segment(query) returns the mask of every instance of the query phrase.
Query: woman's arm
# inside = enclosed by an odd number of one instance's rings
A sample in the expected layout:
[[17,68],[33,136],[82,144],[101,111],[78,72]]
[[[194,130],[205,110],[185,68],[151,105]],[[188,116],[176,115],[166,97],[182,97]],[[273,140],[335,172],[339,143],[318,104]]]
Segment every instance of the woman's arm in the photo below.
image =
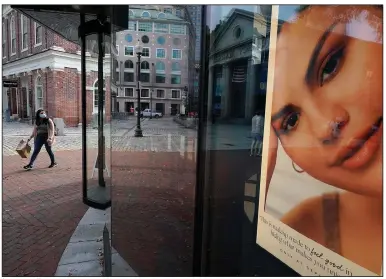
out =
[[48,139],[51,139],[52,140],[54,136],[54,124],[52,120],[50,119],[48,119],[49,127],[48,135]]
[[30,141],[34,136],[35,138],[37,131],[37,127],[35,124],[31,135],[29,138]]

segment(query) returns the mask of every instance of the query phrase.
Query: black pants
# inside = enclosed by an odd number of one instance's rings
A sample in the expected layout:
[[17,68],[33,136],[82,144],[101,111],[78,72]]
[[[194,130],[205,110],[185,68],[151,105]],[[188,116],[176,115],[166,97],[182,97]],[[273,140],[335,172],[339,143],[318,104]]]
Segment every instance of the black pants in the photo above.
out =
[[30,165],[33,166],[33,164],[37,157],[43,145],[44,145],[47,152],[50,158],[51,162],[51,164],[55,163],[55,158],[50,145],[49,146],[47,142],[48,138],[48,135],[38,135],[35,139],[34,146],[34,150],[30,160]]

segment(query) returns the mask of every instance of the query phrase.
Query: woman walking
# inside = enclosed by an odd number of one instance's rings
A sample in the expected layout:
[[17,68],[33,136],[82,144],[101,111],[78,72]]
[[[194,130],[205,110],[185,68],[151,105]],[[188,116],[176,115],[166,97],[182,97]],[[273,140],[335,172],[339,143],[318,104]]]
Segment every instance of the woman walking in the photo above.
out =
[[48,118],[47,113],[43,109],[39,109],[36,113],[36,124],[33,130],[32,134],[28,140],[29,142],[33,138],[35,139],[34,144],[34,150],[28,165],[24,166],[24,169],[29,170],[33,168],[34,161],[35,161],[43,145],[44,145],[49,156],[51,161],[49,168],[57,166],[54,155],[52,151],[52,145],[54,141],[54,124],[52,120]]

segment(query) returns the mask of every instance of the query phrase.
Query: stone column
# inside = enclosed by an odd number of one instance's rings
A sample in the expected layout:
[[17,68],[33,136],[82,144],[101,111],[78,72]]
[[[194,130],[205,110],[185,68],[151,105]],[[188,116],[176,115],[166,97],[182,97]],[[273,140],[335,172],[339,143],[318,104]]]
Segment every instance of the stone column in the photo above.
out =
[[208,91],[207,110],[207,117],[208,121],[210,121],[212,120],[213,102],[213,84],[214,72],[214,68],[213,66],[209,68],[208,87],[206,90],[205,88],[203,89]]
[[253,111],[255,107],[254,101],[254,96],[256,92],[254,92],[256,76],[254,69],[253,59],[249,57],[248,62],[247,73],[246,88],[245,109],[245,118],[246,120],[250,120],[253,116],[254,112]]
[[221,117],[226,119],[229,115],[230,97],[230,92],[231,76],[230,69],[228,64],[224,64],[223,66],[222,73],[222,79],[223,83],[221,101]]

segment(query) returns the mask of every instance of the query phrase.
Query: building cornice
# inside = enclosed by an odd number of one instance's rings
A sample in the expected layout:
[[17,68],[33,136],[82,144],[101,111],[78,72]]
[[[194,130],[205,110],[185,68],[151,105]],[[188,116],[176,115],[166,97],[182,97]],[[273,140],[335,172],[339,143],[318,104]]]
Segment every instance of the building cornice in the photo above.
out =
[[[80,73],[81,69],[81,57],[80,55],[63,52],[52,49],[26,58],[25,58],[12,62],[3,65],[3,76],[7,76],[24,72],[29,72],[40,69],[44,69],[48,67],[52,69],[59,70],[63,70],[66,68],[76,68]],[[98,71],[97,59],[90,57],[86,57],[86,66],[87,72]],[[104,73],[110,75],[110,59],[105,59],[104,64],[103,62]]]
[[12,10],[11,5],[3,5],[2,13],[2,17],[4,17],[8,15]]

